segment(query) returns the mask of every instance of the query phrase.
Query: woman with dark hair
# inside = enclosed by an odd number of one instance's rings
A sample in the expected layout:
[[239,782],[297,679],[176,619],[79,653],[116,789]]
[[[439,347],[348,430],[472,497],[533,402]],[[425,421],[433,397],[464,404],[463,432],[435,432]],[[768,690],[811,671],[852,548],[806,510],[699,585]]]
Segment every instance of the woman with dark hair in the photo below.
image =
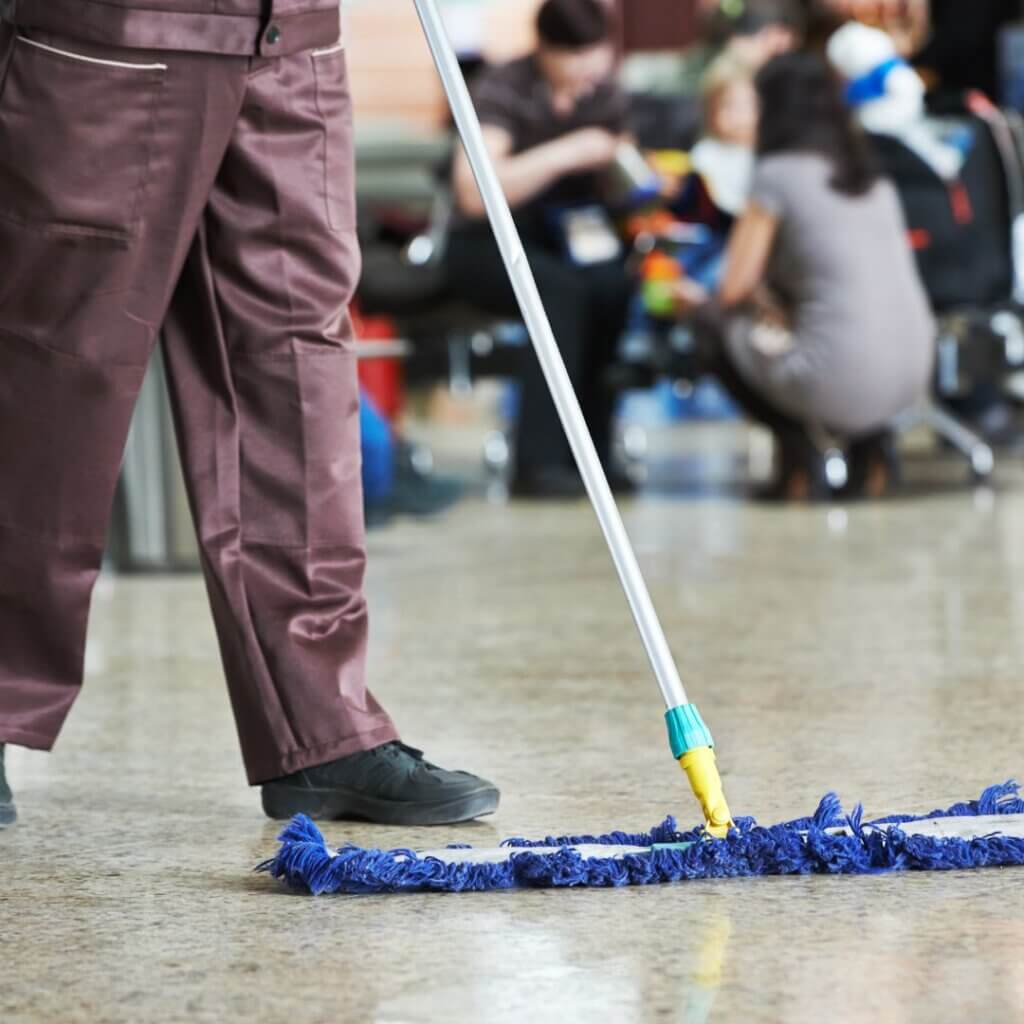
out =
[[714,370],[750,415],[770,427],[777,437],[781,457],[776,496],[793,499],[810,498],[822,483],[821,458],[810,437],[816,426],[852,439],[854,477],[861,490],[875,496],[885,490],[892,467],[886,424],[927,392],[933,357],[934,323],[907,241],[901,208],[893,186],[878,177],[862,135],[851,119],[837,81],[826,63],[816,55],[796,52],[773,59],[757,76],[761,107],[757,162],[750,203],[731,234],[722,283],[714,301],[689,284],[681,286],[681,309],[697,307],[698,338]]

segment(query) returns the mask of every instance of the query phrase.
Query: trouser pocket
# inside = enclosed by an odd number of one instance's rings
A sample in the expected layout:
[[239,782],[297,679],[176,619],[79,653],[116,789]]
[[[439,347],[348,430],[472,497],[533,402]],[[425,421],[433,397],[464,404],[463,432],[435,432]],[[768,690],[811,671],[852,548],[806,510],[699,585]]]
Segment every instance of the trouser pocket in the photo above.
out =
[[117,51],[118,60],[90,56],[18,34],[13,41],[0,98],[0,216],[23,225],[58,233],[128,238],[135,232],[148,175],[149,152],[166,64],[118,59],[128,51]]
[[352,102],[348,82],[347,67],[343,43],[325,50],[315,51],[312,56],[315,73],[317,109],[323,122],[325,140],[324,161],[325,198],[329,225],[335,231],[349,231],[355,226],[356,216]]

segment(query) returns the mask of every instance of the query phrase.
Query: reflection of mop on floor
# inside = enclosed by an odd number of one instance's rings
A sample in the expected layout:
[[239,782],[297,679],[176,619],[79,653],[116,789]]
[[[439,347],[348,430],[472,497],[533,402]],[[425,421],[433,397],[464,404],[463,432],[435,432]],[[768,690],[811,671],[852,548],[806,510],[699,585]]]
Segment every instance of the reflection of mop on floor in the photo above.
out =
[[702,828],[679,834],[671,817],[649,833],[550,838],[535,842],[514,839],[495,849],[456,847],[426,851],[364,849],[348,845],[332,851],[315,825],[305,817],[296,818],[282,834],[279,854],[259,868],[311,894],[429,891],[482,891],[517,888],[612,887],[728,877],[805,874],[862,874],[909,870],[951,870],[1024,864],[1024,802],[1013,782],[988,788],[978,800],[921,816],[896,815],[864,823],[860,806],[847,816],[834,793],[824,798],[813,816],[765,828],[752,819],[739,817],[726,839],[711,840]]
[[693,984],[688,988],[681,1020],[683,1024],[708,1024],[716,997],[721,986],[726,953],[731,932],[731,918],[721,914],[714,914],[700,926],[700,945],[697,965],[692,978]]

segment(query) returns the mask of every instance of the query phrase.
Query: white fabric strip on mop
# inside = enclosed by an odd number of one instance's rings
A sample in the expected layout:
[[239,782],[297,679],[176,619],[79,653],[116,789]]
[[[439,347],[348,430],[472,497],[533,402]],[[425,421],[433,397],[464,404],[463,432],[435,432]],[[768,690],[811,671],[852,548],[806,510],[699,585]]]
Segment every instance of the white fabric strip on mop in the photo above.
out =
[[[893,828],[897,828],[908,836],[966,840],[997,835],[1015,838],[1024,838],[1024,815],[994,815],[987,816],[947,817],[899,823],[867,825],[863,826],[865,832],[884,833]],[[518,854],[551,855],[567,849],[578,853],[584,860],[599,859],[619,859],[633,855],[649,855],[653,847],[585,844],[576,846],[562,847],[449,848],[418,851],[415,855],[420,859],[432,858],[447,864],[486,864],[501,863]],[[825,829],[829,835],[852,834],[849,828]]]

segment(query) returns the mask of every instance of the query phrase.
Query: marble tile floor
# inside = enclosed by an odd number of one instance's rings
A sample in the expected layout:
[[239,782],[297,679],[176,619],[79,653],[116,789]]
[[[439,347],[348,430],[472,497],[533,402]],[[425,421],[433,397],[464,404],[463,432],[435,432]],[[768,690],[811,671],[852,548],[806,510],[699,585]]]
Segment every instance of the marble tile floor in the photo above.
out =
[[[874,877],[731,880],[632,890],[312,899],[287,893],[250,868],[275,849],[276,824],[264,820],[242,774],[201,583],[189,577],[103,579],[94,606],[87,686],[55,755],[9,752],[23,821],[0,836],[0,1022],[501,1022],[1024,1022],[1024,871]],[[624,513],[685,678],[714,730],[733,811],[771,822],[807,813],[829,788],[873,813],[944,806],[1023,771],[1021,697],[1024,676],[1024,485],[1010,478],[993,493],[959,489],[853,508],[763,508],[725,497],[646,496],[627,502]],[[372,676],[409,740],[445,764],[469,767],[499,781],[505,796],[498,816],[464,828],[403,830],[336,823],[325,828],[331,840],[383,845],[491,844],[504,836],[646,828],[672,812],[689,825],[696,811],[663,740],[659,699],[587,505],[496,507],[473,499],[436,524],[399,524],[371,536]]]

